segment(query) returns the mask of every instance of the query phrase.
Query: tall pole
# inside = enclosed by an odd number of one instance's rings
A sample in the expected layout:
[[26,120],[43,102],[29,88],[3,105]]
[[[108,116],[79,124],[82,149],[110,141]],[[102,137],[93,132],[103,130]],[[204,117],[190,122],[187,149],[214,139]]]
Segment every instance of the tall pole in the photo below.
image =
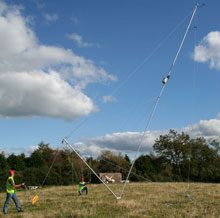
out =
[[142,145],[142,142],[150,124],[155,112],[160,99],[162,95],[167,82],[170,77],[170,75],[172,71],[178,57],[181,50],[187,34],[190,27],[195,14],[198,7],[198,3],[197,2],[193,11],[192,15],[185,32],[180,44],[179,48],[178,49],[174,59],[172,63],[169,71],[167,77],[166,76],[163,80],[163,84],[158,97],[155,103],[151,114],[149,118],[143,134],[141,138],[139,146],[137,150],[133,162],[132,160],[132,164],[127,176],[127,177],[123,186],[120,194],[120,198],[122,197],[123,193],[130,175],[135,163],[136,159]]

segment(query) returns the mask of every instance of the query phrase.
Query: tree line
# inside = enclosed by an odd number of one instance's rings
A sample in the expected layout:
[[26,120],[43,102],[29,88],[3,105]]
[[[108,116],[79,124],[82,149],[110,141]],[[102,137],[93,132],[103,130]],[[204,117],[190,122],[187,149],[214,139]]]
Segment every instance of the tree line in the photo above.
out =
[[[201,137],[192,140],[189,135],[183,132],[179,133],[174,130],[170,130],[168,134],[162,135],[157,138],[153,146],[153,151],[149,154],[139,156],[136,161],[131,175],[129,179],[132,181],[171,181],[216,182],[220,182],[220,142],[215,140],[208,141]],[[76,154],[68,149],[59,150],[53,149],[47,144],[42,141],[38,146],[38,149],[32,152],[30,156],[27,156],[23,153],[18,155],[12,154],[6,157],[4,153],[0,153],[0,191],[5,190],[5,185],[8,175],[9,168],[16,171],[15,177],[16,183],[24,182],[29,186],[54,185],[64,185],[77,184],[82,176],[88,181],[95,182],[99,182],[98,180],[78,157]],[[131,160],[127,154],[116,154],[110,151],[103,151],[97,158],[87,157],[85,159],[88,164],[98,173],[107,173],[120,172],[124,180],[131,165]]]

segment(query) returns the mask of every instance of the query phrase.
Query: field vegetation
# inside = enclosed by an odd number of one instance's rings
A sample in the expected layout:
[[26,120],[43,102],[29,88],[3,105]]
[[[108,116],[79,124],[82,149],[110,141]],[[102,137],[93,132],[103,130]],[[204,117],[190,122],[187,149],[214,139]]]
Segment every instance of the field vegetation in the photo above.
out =
[[[170,217],[220,217],[220,184],[190,183],[192,184],[182,183],[129,183],[126,188],[122,200],[116,200],[114,196],[101,184],[89,184],[89,194],[80,196],[77,195],[77,186],[59,186],[47,187],[40,190],[30,191],[31,197],[38,193],[39,199],[35,205],[31,205],[30,197],[28,192],[24,190],[16,192],[24,213],[17,213],[15,206],[13,202],[10,203],[8,213],[5,217],[12,218],[18,217],[31,218],[72,218],[70,217],[79,218],[87,217],[94,218],[110,218],[141,217]],[[111,188],[116,192],[120,192],[122,184],[110,184]],[[3,206],[5,199],[5,193],[0,193],[0,204]]]

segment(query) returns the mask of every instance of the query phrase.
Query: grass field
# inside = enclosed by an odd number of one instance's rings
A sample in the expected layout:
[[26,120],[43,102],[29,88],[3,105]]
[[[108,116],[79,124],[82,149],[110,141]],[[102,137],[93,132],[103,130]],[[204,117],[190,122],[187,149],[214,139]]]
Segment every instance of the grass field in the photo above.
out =
[[[116,200],[114,196],[101,184],[92,184],[88,185],[89,189],[89,194],[80,196],[77,195],[77,186],[63,186],[43,188],[43,189],[37,191],[30,191],[30,193],[33,197],[37,192],[39,198],[36,204],[32,206],[31,203],[29,193],[26,191],[18,191],[17,196],[24,212],[21,214],[17,213],[14,203],[10,202],[7,215],[3,215],[1,211],[0,216],[12,218],[18,217],[31,218],[54,218],[69,217],[80,218],[84,217],[97,218],[114,217],[112,218],[135,217],[210,217],[220,217],[220,184],[213,184],[191,183],[189,186],[185,183],[129,183],[126,188],[122,200]],[[119,194],[121,189],[122,184],[111,184],[111,188]],[[5,200],[5,193],[0,193],[0,203],[2,208]],[[188,192],[189,197],[185,196]]]

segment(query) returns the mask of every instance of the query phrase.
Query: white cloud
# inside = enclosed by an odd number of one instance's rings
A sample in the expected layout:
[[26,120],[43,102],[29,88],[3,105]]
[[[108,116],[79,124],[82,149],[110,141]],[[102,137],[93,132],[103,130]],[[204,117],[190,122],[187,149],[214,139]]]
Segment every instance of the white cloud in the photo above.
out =
[[202,42],[197,46],[195,47],[194,52],[194,60],[198,62],[202,62],[203,63],[208,62],[210,63],[210,67],[213,68],[220,70],[220,31],[215,31],[208,33],[208,35],[207,36],[203,38]]
[[69,49],[65,49],[58,47],[44,45],[40,44],[34,33],[29,26],[28,20],[20,15],[20,7],[6,5],[4,2],[0,2],[0,118],[21,117],[31,117],[48,116],[56,118],[63,118],[67,120],[71,120],[78,119],[80,116],[87,115],[97,110],[97,108],[89,97],[85,95],[82,91],[89,83],[103,82],[108,80],[115,81],[116,77],[107,73],[103,68],[98,67],[90,60],[86,59],[82,56],[78,56]]
[[[100,154],[101,154],[101,152],[103,149],[98,146],[94,145],[89,146],[82,142],[78,142],[80,143],[75,143],[73,146],[76,150],[80,152],[80,155],[86,156],[87,155],[92,156],[90,155],[95,156],[96,156]],[[107,151],[110,148],[106,148]]]
[[52,71],[47,74],[43,72],[39,71],[32,74],[25,72],[12,72],[5,74],[0,75],[0,117],[31,117],[50,116],[56,118],[62,117],[67,120],[72,120],[77,118],[83,115],[87,115],[92,112],[96,110],[96,108],[91,100],[80,91],[72,88],[69,84],[61,79],[58,73]]
[[[8,148],[2,148],[0,149],[0,153],[2,152],[7,156],[11,155],[13,153],[16,155],[21,155],[19,154],[23,153],[27,156],[30,156],[33,152],[39,148],[39,145],[32,145],[30,146],[25,147],[23,146],[15,146]],[[54,147],[49,146],[54,150],[60,150],[62,149],[59,144],[58,146],[52,146]]]
[[[83,142],[77,143],[75,145],[82,155],[92,155],[96,156],[100,154],[104,150],[110,150],[114,152],[123,152],[129,154],[133,154],[137,151],[139,144],[140,146],[140,141],[143,135],[143,132],[119,132],[121,133],[106,134],[108,135],[91,138],[85,138]],[[206,120],[202,120],[198,123],[186,127],[179,130],[176,129],[177,132],[183,132],[189,135],[193,139],[199,137],[204,137],[207,141],[215,139],[220,141],[220,115],[218,115],[218,118],[214,119]],[[160,135],[168,134],[169,130],[160,130],[156,131],[147,131],[143,140],[141,144],[141,153],[145,153],[148,152],[153,151],[153,145],[156,139],[158,139]]]
[[76,44],[80,47],[88,48],[89,47],[95,47],[93,46],[97,47],[100,47],[98,44],[86,42],[83,40],[82,36],[80,36],[80,35],[76,33],[71,33],[73,34],[69,34],[65,35],[68,36],[66,37],[76,42]]
[[29,146],[29,148],[25,149],[24,152],[25,153],[31,154],[32,153],[36,150],[37,150],[39,146],[37,145],[31,145],[33,146]]
[[213,139],[220,140],[220,120],[218,119],[212,119],[208,120],[202,120],[198,123],[193,125],[188,126],[182,129],[182,131],[190,135],[192,138],[203,137],[208,140],[211,139]]
[[59,19],[59,18],[58,14],[54,14],[44,13],[43,16],[46,21],[49,22],[55,21]]
[[13,147],[9,150],[8,149],[8,153],[7,154],[9,155],[13,153],[18,154],[24,153],[25,155],[30,156],[34,151],[38,149],[39,146],[37,145],[32,145],[30,146],[26,148],[25,148],[21,146]]
[[116,98],[110,95],[108,96],[103,96],[103,103],[112,102],[116,102],[117,101]]
[[[120,132],[118,133],[108,134],[104,136],[101,136],[93,138],[85,138],[83,142],[76,143],[75,142],[74,147],[78,149],[82,155],[93,155],[97,156],[97,155],[101,154],[101,151],[108,150],[115,152],[123,152],[127,153],[127,154],[136,152],[137,149],[140,144],[140,141],[143,135],[143,132]],[[159,135],[168,133],[168,131],[160,130],[162,131],[158,131],[146,132],[146,133],[141,144],[141,152],[149,152],[153,150],[152,146],[153,146],[155,139],[160,136]]]

